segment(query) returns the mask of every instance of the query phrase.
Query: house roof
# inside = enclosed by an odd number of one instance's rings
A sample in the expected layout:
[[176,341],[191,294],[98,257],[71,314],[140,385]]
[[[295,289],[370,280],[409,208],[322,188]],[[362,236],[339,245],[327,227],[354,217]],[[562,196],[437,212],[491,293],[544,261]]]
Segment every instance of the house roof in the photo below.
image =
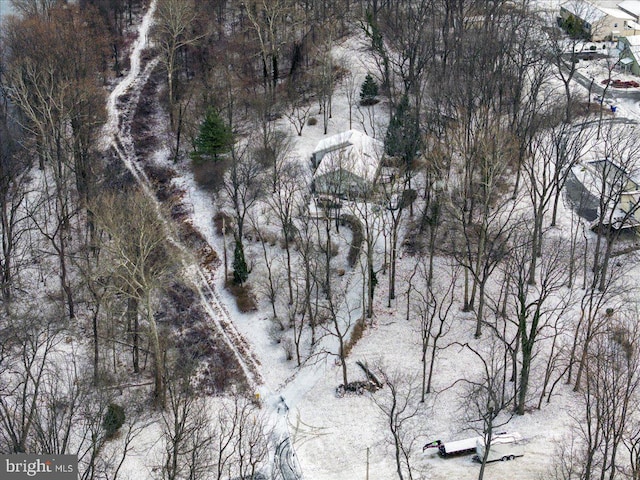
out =
[[636,20],[640,15],[640,1],[636,0],[625,0],[618,4],[618,8],[627,12],[636,17]]
[[631,36],[628,36],[624,37],[624,38],[629,45],[630,46],[640,46],[640,35],[635,35]]
[[596,7],[598,8],[607,15],[617,19],[624,20],[635,20],[636,17],[618,8]]
[[634,191],[640,185],[640,181],[636,179],[634,175],[628,172],[625,168],[606,158],[602,159],[586,162],[593,167],[598,177],[601,178],[605,176],[608,182],[620,183],[626,185],[630,183],[635,186]]
[[373,180],[378,169],[383,153],[383,143],[356,130],[350,130],[329,137],[319,142],[313,154],[319,164],[313,177],[317,177],[341,169],[346,170],[364,179]]
[[564,9],[576,17],[588,22],[593,23],[605,17],[606,13],[593,4],[584,0],[569,0],[561,5]]
[[562,4],[562,6],[566,11],[583,20],[592,23],[601,20],[607,16],[622,20],[636,20],[637,17],[630,14],[616,7],[610,6],[603,6],[592,3],[585,0],[570,0]]

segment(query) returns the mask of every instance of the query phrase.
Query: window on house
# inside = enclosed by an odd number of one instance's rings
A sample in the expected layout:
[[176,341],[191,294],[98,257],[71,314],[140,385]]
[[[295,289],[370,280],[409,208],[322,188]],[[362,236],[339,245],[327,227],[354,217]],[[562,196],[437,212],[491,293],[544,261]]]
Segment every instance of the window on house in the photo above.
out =
[[616,23],[614,23],[614,28],[617,28],[618,26],[618,24]]

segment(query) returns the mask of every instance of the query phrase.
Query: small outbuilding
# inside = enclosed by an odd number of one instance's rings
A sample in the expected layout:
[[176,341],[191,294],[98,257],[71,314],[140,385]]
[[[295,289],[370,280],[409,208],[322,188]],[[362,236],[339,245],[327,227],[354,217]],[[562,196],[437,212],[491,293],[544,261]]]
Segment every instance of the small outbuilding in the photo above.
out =
[[379,177],[381,164],[384,153],[384,146],[382,142],[356,130],[350,130],[329,137],[320,141],[311,156],[311,162],[314,169],[312,188],[315,193],[330,195],[342,198],[362,197],[371,192]]
[[617,49],[619,56],[619,60],[620,68],[635,75],[640,75],[640,67],[639,63],[640,57],[640,35],[632,35],[634,36],[620,37],[618,40]]
[[[605,158],[586,162],[576,165],[572,169],[572,173],[581,185],[589,203],[597,205],[605,205],[607,210],[604,215],[605,226],[617,229],[640,228],[640,179],[636,179],[635,172],[632,173],[609,159]],[[592,228],[599,227],[597,217],[596,221],[592,224]]]

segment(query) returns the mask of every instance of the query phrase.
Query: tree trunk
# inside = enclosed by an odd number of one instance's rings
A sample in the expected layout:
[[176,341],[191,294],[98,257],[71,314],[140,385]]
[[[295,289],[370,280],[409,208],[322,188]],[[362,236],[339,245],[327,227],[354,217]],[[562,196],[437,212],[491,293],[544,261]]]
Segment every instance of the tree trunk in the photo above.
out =
[[59,250],[60,272],[60,280],[62,289],[65,295],[70,320],[75,318],[75,308],[73,296],[73,292],[67,278],[68,277],[67,272],[66,258],[67,258],[65,245],[65,241],[60,231],[60,246]]
[[147,318],[149,325],[150,338],[154,357],[154,402],[157,407],[164,410],[166,403],[166,399],[164,381],[164,360],[161,348],[157,327],[151,306],[151,291],[148,291],[146,300]]
[[479,282],[479,287],[477,315],[476,330],[475,335],[474,333],[475,338],[479,338],[482,334],[482,330],[483,314],[485,299],[485,281]]
[[99,337],[98,326],[99,304],[98,304],[92,318],[93,336],[93,377],[94,385],[97,385],[99,377]]
[[607,244],[604,255],[602,261],[602,265],[599,271],[600,276],[598,289],[602,292],[606,289],[607,279],[607,273],[612,252],[614,243],[614,236],[617,235],[616,232],[610,232],[607,238]]
[[431,393],[431,388],[435,363],[436,352],[437,346],[437,341],[441,335],[443,324],[443,320],[441,320],[440,330],[433,340],[431,356],[430,361],[429,372],[428,376],[427,383],[426,393]]
[[346,360],[346,356],[344,348],[344,335],[340,331],[337,318],[334,313],[333,319],[334,323],[334,327],[339,341],[339,356],[341,363],[342,372],[343,380],[343,385],[346,387],[348,383],[348,374]]
[[517,409],[517,413],[520,415],[524,415],[526,398],[528,387],[532,353],[532,341],[522,341],[522,367],[520,371],[520,387],[518,392]]
[[486,465],[490,450],[490,446],[492,439],[492,433],[493,425],[491,420],[487,426],[485,436],[485,445],[483,458],[479,460],[481,460],[481,465],[478,477],[478,480],[483,480],[484,476],[484,473]]
[[401,212],[400,210],[398,213],[398,218],[394,220],[393,226],[391,234],[391,244],[390,267],[389,287],[388,308],[391,308],[391,303],[395,298],[395,291],[396,269],[397,252],[398,230],[398,226],[400,218]]
[[424,403],[425,399],[426,387],[427,367],[426,362],[426,353],[428,346],[427,344],[428,340],[425,342],[423,339],[422,352],[421,360],[422,362],[422,375],[421,398],[421,403]]
[[463,312],[467,312],[470,311],[469,296],[469,269],[465,267],[464,272],[464,293],[463,308]]
[[139,360],[139,327],[138,312],[139,302],[137,298],[130,296],[127,301],[127,323],[128,329],[132,336],[132,364],[134,373],[140,373]]
[[288,232],[285,232],[285,236],[284,241],[285,241],[285,245],[287,272],[287,281],[288,285],[289,299],[288,303],[290,306],[293,305],[293,284],[292,277],[291,258],[291,254],[289,242],[287,235]]
[[552,214],[551,222],[550,226],[555,227],[557,223],[557,214],[559,203],[560,196],[562,191],[559,187],[557,184],[556,188],[556,192],[554,198]]

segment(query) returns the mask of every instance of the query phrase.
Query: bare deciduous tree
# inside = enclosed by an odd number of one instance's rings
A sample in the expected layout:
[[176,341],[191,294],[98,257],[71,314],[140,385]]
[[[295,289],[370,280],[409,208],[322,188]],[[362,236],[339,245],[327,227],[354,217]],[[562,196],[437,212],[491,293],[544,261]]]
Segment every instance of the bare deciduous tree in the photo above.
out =
[[109,242],[105,243],[103,249],[110,259],[112,267],[113,288],[129,301],[129,326],[133,341],[133,361],[136,368],[139,355],[139,342],[138,307],[142,306],[153,357],[154,398],[157,405],[163,408],[165,400],[164,371],[164,347],[155,317],[155,294],[166,282],[170,273],[179,261],[179,256],[167,239],[167,227],[153,201],[142,192],[136,190],[117,194],[104,194],[94,208],[97,225],[109,235]]
[[4,321],[0,331],[2,337],[0,355],[0,367],[3,373],[0,400],[0,436],[5,453],[29,453],[37,451],[36,426],[41,414],[45,385],[48,380],[53,355],[56,347],[62,340],[61,336],[60,319],[42,313],[42,318],[35,319],[32,314],[40,309],[34,309],[32,313],[14,313]]
[[181,116],[181,112],[176,119],[175,105],[178,100],[178,84],[180,71],[178,61],[186,48],[195,44],[205,36],[194,30],[198,16],[193,0],[162,0],[157,3],[155,30],[154,35],[158,41],[162,57],[162,63],[166,71],[168,88],[169,114],[172,130],[179,135]]
[[268,459],[268,440],[270,432],[258,407],[239,393],[235,393],[231,398],[225,398],[214,420],[217,425],[214,435],[211,452],[216,469],[214,473],[214,478],[221,480],[228,478],[254,478],[258,475]]
[[380,411],[388,429],[387,433],[393,446],[397,477],[401,480],[414,478],[411,455],[416,439],[412,434],[411,423],[415,421],[418,415],[419,397],[419,390],[417,378],[397,372],[389,373],[379,368],[379,376],[384,386],[381,390],[372,395],[371,398]]
[[584,417],[578,418],[578,427],[584,444],[585,456],[584,470],[581,479],[604,478],[613,479],[617,477],[621,450],[628,431],[629,421],[637,411],[636,402],[636,394],[640,386],[640,366],[637,352],[638,332],[636,321],[638,312],[620,312],[610,320],[608,331],[597,337],[589,344],[589,361],[586,369],[583,393],[584,403]]
[[532,381],[533,366],[540,349],[540,342],[545,336],[545,331],[554,332],[551,326],[564,316],[572,303],[570,293],[566,290],[567,270],[565,264],[567,252],[561,241],[553,241],[547,247],[547,254],[541,259],[537,276],[533,285],[531,283],[531,244],[526,231],[516,236],[505,267],[508,285],[506,302],[507,306],[506,318],[511,319],[517,332],[517,352],[520,357],[520,370],[517,383],[515,407],[518,414],[524,415]]
[[481,463],[478,480],[483,479],[486,464],[490,449],[491,442],[494,435],[494,430],[506,424],[510,419],[508,415],[504,416],[512,399],[506,394],[504,357],[499,353],[500,349],[495,342],[484,350],[477,349],[467,344],[463,346],[470,351],[478,361],[482,371],[480,378],[476,379],[462,379],[467,386],[463,399],[464,418],[483,438],[485,448],[483,458],[479,459]]
[[429,282],[429,267],[423,260],[415,264],[420,287],[412,286],[412,292],[408,290],[407,295],[413,292],[414,298],[411,307],[420,321],[421,356],[422,368],[421,402],[425,402],[425,395],[431,392],[431,387],[439,340],[449,331],[450,326],[447,322],[454,303],[454,295],[457,285],[459,272],[455,266],[450,269],[442,269],[442,276],[450,280],[435,285]]
[[24,202],[29,189],[28,184],[28,172],[29,162],[24,159],[17,145],[18,137],[17,126],[7,114],[7,100],[4,91],[0,89],[0,135],[3,139],[0,149],[0,237],[2,248],[0,252],[0,296],[7,311],[12,298],[12,294],[18,285],[18,273],[24,258],[25,248],[25,241],[28,226],[25,220]]
[[162,427],[164,442],[164,447],[162,467],[162,480],[173,480],[201,478],[209,469],[212,459],[212,450],[214,426],[207,412],[206,400],[198,395],[192,384],[194,379],[189,370],[193,368],[189,360],[183,360],[174,369],[167,384],[167,393],[168,397],[167,410],[162,413]]

